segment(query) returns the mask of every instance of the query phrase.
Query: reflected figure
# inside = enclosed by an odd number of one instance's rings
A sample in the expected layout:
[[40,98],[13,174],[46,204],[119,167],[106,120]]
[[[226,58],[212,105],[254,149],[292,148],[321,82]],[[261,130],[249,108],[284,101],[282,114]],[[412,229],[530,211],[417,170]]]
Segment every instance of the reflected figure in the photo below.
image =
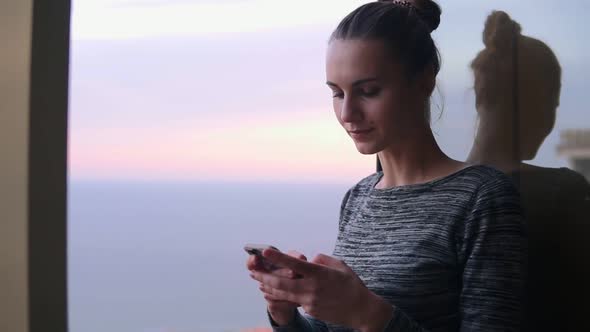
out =
[[486,20],[483,36],[485,47],[472,62],[477,111],[479,119],[475,141],[468,158],[470,163],[491,165],[511,175],[520,192],[527,219],[529,238],[529,273],[527,295],[528,331],[590,331],[590,309],[588,293],[590,251],[590,226],[590,186],[583,176],[567,168],[547,168],[530,165],[522,161],[534,159],[539,148],[554,126],[561,88],[561,69],[556,56],[548,46],[540,41],[521,34],[521,27],[504,12],[495,11]]

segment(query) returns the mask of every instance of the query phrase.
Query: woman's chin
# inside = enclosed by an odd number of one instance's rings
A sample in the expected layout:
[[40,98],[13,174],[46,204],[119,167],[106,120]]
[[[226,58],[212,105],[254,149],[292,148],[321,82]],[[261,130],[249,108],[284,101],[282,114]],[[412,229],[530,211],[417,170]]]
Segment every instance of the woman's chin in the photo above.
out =
[[374,143],[370,142],[356,142],[355,140],[355,145],[359,153],[360,153],[364,155],[372,155],[377,153],[380,151]]

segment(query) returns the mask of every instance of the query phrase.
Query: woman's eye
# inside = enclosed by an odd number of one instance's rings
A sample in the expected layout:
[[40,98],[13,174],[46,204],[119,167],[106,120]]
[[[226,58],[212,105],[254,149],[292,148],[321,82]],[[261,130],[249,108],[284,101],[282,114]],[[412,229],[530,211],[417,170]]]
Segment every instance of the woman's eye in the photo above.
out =
[[376,88],[372,88],[374,89],[369,89],[361,90],[361,94],[366,97],[373,97],[378,95],[380,91],[380,89]]
[[344,94],[342,92],[338,92],[334,91],[333,94],[333,98],[343,98]]

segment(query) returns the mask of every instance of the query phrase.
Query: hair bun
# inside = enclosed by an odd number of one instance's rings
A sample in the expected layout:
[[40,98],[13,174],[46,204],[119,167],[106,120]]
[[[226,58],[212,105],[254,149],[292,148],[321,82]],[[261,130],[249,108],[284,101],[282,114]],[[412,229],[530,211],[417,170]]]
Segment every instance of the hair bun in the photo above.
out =
[[510,17],[506,12],[500,11],[494,11],[488,16],[483,33],[483,42],[486,47],[493,47],[499,49],[507,49],[511,48],[514,36],[521,36],[521,26]]
[[413,0],[409,1],[395,0],[378,0],[378,2],[382,2],[391,3],[395,5],[408,8],[414,10],[421,20],[426,23],[429,28],[430,32],[436,30],[440,24],[442,11],[439,5],[435,2],[431,0]]
[[441,21],[441,17],[442,11],[439,5],[435,2],[431,0],[414,0],[413,2],[415,7],[417,8],[420,16],[426,23],[429,27],[431,32],[435,30],[439,27]]

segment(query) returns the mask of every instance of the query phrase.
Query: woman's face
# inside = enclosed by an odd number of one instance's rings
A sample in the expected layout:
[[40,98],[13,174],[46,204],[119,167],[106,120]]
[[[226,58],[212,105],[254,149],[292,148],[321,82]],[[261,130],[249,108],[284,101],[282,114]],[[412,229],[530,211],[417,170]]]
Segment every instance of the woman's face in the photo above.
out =
[[327,83],[333,94],[333,108],[339,122],[353,140],[359,152],[363,154],[375,154],[387,148],[404,143],[416,132],[417,127],[424,124],[425,99],[429,98],[419,91],[417,80],[409,81],[402,65],[395,61],[391,54],[380,41],[347,40],[333,40],[328,47],[326,67]]

